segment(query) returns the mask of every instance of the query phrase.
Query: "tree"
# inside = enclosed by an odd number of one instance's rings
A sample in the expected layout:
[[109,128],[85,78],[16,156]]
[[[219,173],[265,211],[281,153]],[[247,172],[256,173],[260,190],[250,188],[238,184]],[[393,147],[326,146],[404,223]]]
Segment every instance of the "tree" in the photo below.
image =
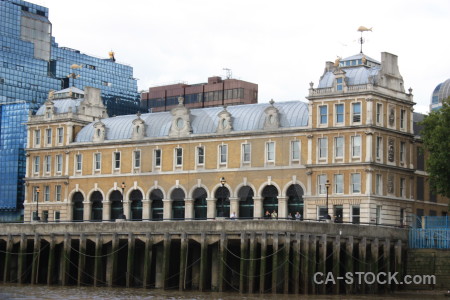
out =
[[419,132],[423,141],[424,147],[427,153],[426,170],[429,174],[429,180],[431,189],[436,193],[445,197],[450,198],[450,97],[443,101],[443,106],[439,110],[433,111],[427,116],[424,119],[420,124],[424,128]]

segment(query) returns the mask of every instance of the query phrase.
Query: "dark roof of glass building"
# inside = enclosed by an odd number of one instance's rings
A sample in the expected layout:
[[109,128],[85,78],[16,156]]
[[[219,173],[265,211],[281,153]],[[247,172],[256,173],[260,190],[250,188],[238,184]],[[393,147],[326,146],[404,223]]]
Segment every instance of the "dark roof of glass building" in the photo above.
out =
[[437,109],[442,106],[442,102],[449,97],[450,97],[450,79],[447,79],[447,80],[437,85],[432,94],[431,99],[431,104],[430,106],[432,110]]

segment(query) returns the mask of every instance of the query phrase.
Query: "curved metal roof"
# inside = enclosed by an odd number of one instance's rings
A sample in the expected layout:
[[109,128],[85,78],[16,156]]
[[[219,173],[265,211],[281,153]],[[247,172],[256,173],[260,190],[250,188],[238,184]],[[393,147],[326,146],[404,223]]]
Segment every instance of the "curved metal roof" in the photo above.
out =
[[[358,85],[370,83],[376,83],[377,76],[381,68],[377,66],[375,67],[369,68],[362,66],[358,66],[356,67],[348,67],[344,69],[347,85]],[[331,71],[327,71],[322,77],[319,82],[318,88],[325,88],[332,87],[335,79],[335,75]]]
[[[233,131],[231,132],[254,131],[260,131],[264,129],[265,114],[264,110],[271,105],[267,103],[256,104],[240,105],[227,107],[227,111],[231,114]],[[274,103],[274,105],[279,111],[280,117],[280,128],[287,128],[304,127],[308,125],[308,104],[300,101]],[[190,109],[191,119],[192,134],[211,134],[216,133],[219,120],[218,114],[223,111],[223,107],[211,107],[213,108],[194,109]],[[131,123],[137,118],[136,114],[103,119],[101,120],[106,126],[106,140],[122,140],[131,138],[133,124]],[[173,115],[169,112],[141,114],[140,118],[146,123],[146,136],[147,138],[168,136],[172,122]],[[94,121],[81,130],[76,137],[75,142],[91,142],[94,132]]]
[[[78,107],[83,100],[83,99],[79,98],[81,99],[62,99],[54,100],[53,103],[54,103],[55,113],[66,113],[69,111],[69,107],[71,107],[73,112],[76,112]],[[36,115],[44,115],[46,107],[47,106],[43,105],[37,110]]]
[[[437,85],[432,94],[431,102],[432,104],[441,103],[450,96],[450,79],[447,79],[447,80]],[[435,97],[437,97],[437,100],[433,101],[433,97],[434,98],[436,99]]]

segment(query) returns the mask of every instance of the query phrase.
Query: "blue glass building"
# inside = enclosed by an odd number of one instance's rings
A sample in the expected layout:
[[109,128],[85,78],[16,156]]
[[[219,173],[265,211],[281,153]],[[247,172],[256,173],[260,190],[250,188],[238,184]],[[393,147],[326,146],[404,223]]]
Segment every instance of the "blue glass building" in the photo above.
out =
[[58,90],[73,86],[83,89],[85,85],[101,89],[102,96],[110,116],[136,113],[139,109],[139,94],[137,88],[137,81],[133,77],[133,69],[129,66],[116,63],[112,53],[105,59],[98,58],[81,53],[80,51],[59,46],[51,35],[52,26],[48,18],[49,14],[48,8],[18,0],[0,0],[0,181],[3,185],[0,189],[0,221],[20,219],[23,200],[23,178],[25,174],[26,121],[30,110],[34,111],[45,101],[50,89]]

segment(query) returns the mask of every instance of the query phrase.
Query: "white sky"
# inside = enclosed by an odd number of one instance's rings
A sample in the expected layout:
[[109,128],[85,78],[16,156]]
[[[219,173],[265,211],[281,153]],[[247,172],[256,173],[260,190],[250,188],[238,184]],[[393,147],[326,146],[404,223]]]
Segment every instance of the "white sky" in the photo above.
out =
[[154,85],[185,81],[191,84],[206,82],[208,77],[215,75],[225,76],[224,68],[231,68],[233,77],[259,84],[259,102],[298,100],[306,101],[310,81],[317,85],[327,61],[334,61],[337,56],[346,57],[359,53],[358,39],[360,35],[356,28],[360,26],[373,27],[373,31],[365,34],[366,42],[363,47],[364,54],[381,61],[381,52],[389,52],[398,55],[399,67],[407,89],[412,86],[416,105],[415,112],[429,112],[430,96],[436,85],[450,78],[450,0],[380,0],[376,1],[316,0],[309,1],[291,0],[232,0],[224,1],[202,0],[28,0],[49,8],[49,18],[53,25],[53,33],[59,45],[77,49],[86,54],[107,58],[108,52],[112,49],[118,62],[126,63],[134,68],[134,75],[138,80],[139,90],[145,90]]

